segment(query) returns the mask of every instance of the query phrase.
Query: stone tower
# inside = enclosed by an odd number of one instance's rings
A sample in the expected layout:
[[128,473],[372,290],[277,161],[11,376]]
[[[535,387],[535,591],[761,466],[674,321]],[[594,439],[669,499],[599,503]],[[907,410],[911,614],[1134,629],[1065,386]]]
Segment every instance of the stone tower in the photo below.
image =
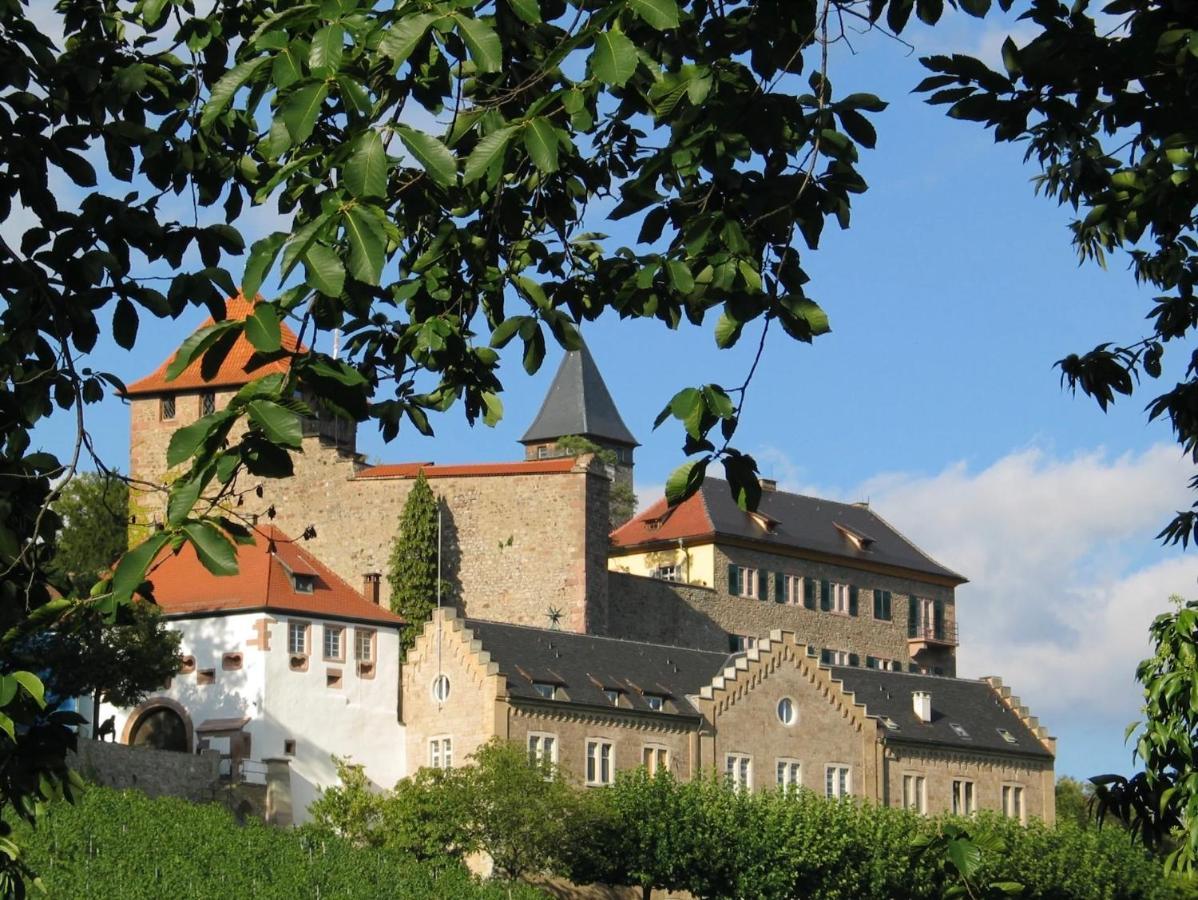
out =
[[634,450],[639,444],[624,423],[586,343],[579,350],[568,352],[560,364],[539,412],[521,440],[528,461],[569,455],[570,451],[560,446],[560,439],[567,436],[580,436],[610,452],[614,458],[610,473],[613,481],[612,524],[613,528],[630,518],[635,509],[632,501]]

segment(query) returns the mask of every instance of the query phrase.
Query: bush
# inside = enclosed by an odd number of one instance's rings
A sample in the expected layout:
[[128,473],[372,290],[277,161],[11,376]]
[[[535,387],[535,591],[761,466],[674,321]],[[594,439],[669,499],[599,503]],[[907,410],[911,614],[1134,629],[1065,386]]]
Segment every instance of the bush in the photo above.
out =
[[461,865],[447,864],[434,868],[398,854],[367,847],[354,847],[350,842],[316,829],[279,830],[255,823],[239,827],[227,811],[215,805],[199,806],[173,798],[150,799],[140,794],[90,786],[76,805],[56,804],[36,830],[19,827],[21,843],[28,845],[27,860],[41,876],[50,898],[120,897],[124,900],[160,900],[164,897],[212,898],[241,897],[286,900],[302,898],[336,898],[340,900],[423,900],[428,897],[449,900],[530,900],[544,896],[528,886],[477,882]]

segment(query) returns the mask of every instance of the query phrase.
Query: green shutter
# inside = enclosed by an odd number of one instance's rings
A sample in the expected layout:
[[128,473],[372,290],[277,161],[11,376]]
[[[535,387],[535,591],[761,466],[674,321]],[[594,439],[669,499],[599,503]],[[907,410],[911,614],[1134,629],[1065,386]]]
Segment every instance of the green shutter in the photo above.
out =
[[849,591],[849,614],[852,616],[858,616],[859,612],[859,589],[855,586],[850,586]]
[[809,578],[804,578],[804,606],[809,609],[816,609],[815,590],[815,582]]
[[943,640],[945,636],[945,613],[943,600],[935,600],[933,606],[933,628],[935,638]]
[[867,655],[866,660],[866,667],[869,669],[879,669],[878,659],[872,656]]
[[857,668],[860,664],[860,659],[858,655],[859,654],[851,653],[849,655],[849,665]]
[[739,576],[739,568],[733,564],[728,564],[728,590],[729,594],[736,596],[740,594]]
[[821,580],[820,585],[820,606],[821,610],[828,611],[831,607],[831,583],[827,580]]
[[786,603],[786,576],[778,571],[775,575],[775,603]]

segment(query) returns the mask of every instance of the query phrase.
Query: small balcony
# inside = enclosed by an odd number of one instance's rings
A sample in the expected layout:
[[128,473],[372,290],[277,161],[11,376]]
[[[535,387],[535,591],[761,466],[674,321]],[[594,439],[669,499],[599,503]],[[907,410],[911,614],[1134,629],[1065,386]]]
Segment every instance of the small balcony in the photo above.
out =
[[913,655],[925,649],[937,647],[954,647],[958,645],[958,632],[956,623],[939,623],[935,624],[917,623],[909,626],[908,633],[908,640],[909,652]]

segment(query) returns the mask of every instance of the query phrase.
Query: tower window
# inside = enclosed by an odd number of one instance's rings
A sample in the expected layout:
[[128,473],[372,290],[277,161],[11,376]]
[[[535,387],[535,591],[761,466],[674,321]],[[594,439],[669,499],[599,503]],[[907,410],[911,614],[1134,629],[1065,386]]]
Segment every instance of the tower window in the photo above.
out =
[[200,416],[206,416],[214,414],[216,410],[216,400],[214,391],[205,391],[200,396]]
[[174,420],[176,416],[176,401],[174,395],[167,395],[160,398],[160,418],[163,420]]

